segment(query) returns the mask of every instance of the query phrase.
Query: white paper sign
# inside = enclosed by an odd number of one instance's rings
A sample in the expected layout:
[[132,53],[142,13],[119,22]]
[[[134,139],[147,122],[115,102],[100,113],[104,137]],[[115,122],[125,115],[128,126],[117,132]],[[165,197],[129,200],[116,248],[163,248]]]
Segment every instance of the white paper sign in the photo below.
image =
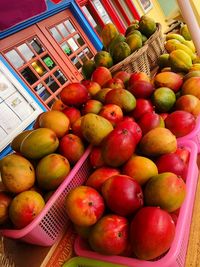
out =
[[0,127],[2,127],[4,131],[8,134],[12,132],[16,127],[20,125],[21,121],[22,122],[14,112],[13,112],[4,102],[0,104],[0,112],[1,110],[0,119]]
[[2,139],[6,138],[7,134],[0,126],[0,140],[4,140]]
[[16,91],[15,87],[12,84],[3,74],[0,70],[0,97],[4,100]]
[[31,105],[27,102],[19,92],[15,92],[15,93],[5,100],[6,104],[15,112],[22,121],[24,120],[31,115],[34,111],[34,110]]

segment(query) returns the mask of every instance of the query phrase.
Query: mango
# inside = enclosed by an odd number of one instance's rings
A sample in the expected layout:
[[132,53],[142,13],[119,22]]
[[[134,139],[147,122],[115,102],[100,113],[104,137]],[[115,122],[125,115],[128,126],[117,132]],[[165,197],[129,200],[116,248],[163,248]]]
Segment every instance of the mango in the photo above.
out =
[[175,33],[168,33],[166,36],[166,40],[175,39],[181,42],[182,44],[185,40],[185,39],[182,35]]
[[104,105],[105,101],[105,97],[108,92],[112,90],[111,88],[102,88],[96,95],[95,93],[94,99],[99,101],[103,103]]
[[196,57],[196,56],[190,48],[177,40],[173,39],[169,40],[168,40],[165,45],[165,47],[168,53],[169,53],[175,50],[180,49],[186,52],[191,58],[193,61]]
[[183,80],[184,82],[190,78],[195,77],[200,77],[200,69],[198,70],[189,71],[183,78]]
[[108,50],[111,56],[113,56],[113,52],[115,48],[115,45],[120,42],[124,42],[126,39],[124,35],[120,33],[114,37],[109,45],[109,46]]
[[127,43],[125,42],[120,42],[115,45],[115,48],[112,55],[113,56],[113,60],[114,64],[115,64],[123,60],[131,54],[131,49]]
[[102,32],[101,33],[102,41],[104,46],[107,51],[108,48],[110,43],[115,36],[119,34],[119,33],[116,27],[113,23],[107,23],[103,28]]
[[21,144],[20,149],[21,154],[26,157],[32,159],[39,159],[49,154],[54,152],[58,147],[59,143],[59,141],[55,133],[55,132],[50,129],[46,128],[39,128],[37,129],[32,131],[29,135],[24,138]]
[[183,44],[187,46],[191,49],[194,54],[196,50],[196,49],[194,45],[193,41],[190,41],[186,40],[182,42]]
[[131,50],[131,53],[135,52],[138,49],[142,47],[142,36],[137,35],[139,34],[134,33],[129,35],[128,35],[126,39],[126,41],[129,46]]
[[120,106],[123,111],[125,112],[129,112],[133,110],[135,108],[136,104],[136,100],[133,94],[127,90],[123,89],[113,89],[107,93],[105,99],[105,103],[108,104],[114,104]]
[[141,31],[141,33],[148,37],[149,37],[155,32],[157,27],[156,28],[156,24],[154,20],[154,19],[146,15],[142,15],[144,16],[141,16],[139,23],[139,31]]
[[95,60],[96,67],[102,66],[108,68],[112,67],[113,65],[113,60],[110,53],[106,51],[98,51],[94,57],[94,62]]
[[27,130],[25,131],[24,131],[19,134],[12,140],[11,144],[10,144],[12,149],[17,152],[20,152],[20,149],[21,143],[26,136],[31,132],[33,131],[31,130]]
[[199,100],[200,98],[200,89],[199,91],[200,85],[200,77],[192,77],[188,79],[183,83],[182,90],[182,95],[186,95],[188,94],[196,96]]
[[10,192],[15,193],[19,193],[26,190],[30,189],[33,185],[35,181],[35,173],[34,168],[30,161],[29,161],[25,158],[17,154],[10,154],[3,158],[0,162],[0,168],[1,178],[4,185],[6,189]]
[[55,110],[51,110],[51,111],[44,112],[39,118],[39,127],[44,128],[48,128],[52,130],[56,133],[57,137],[60,138],[64,136],[68,131],[69,129],[70,121],[69,119],[63,112]]
[[191,36],[187,26],[186,24],[185,24],[181,26],[180,33],[185,39],[190,41],[191,40]]
[[139,26],[139,24],[137,23],[133,24],[132,24],[128,26],[125,32],[125,36],[129,36],[127,35],[134,31],[137,30],[138,30]]
[[186,194],[186,186],[183,180],[175,174],[170,172],[164,172],[150,178],[147,183],[145,187],[144,193],[145,203],[149,206],[158,206],[162,209],[167,210],[165,211],[171,212],[175,211],[180,208],[185,198]]
[[189,72],[194,71],[200,71],[200,63],[193,63],[192,67],[189,69]]
[[160,55],[158,58],[157,62],[159,67],[162,68],[169,67],[169,54],[167,53]]
[[153,157],[168,153],[175,152],[177,148],[177,141],[175,135],[173,135],[171,131],[165,128],[159,127],[158,127],[151,130],[145,134],[142,138],[139,146],[142,153],[143,154],[147,156]]
[[45,204],[43,197],[37,192],[33,191],[24,191],[17,195],[12,201],[10,205],[9,212],[9,216],[12,222],[17,229],[19,229],[23,228],[33,221],[36,217],[42,210],[44,208]]
[[83,135],[88,142],[94,145],[99,145],[104,138],[105,137],[113,130],[113,127],[111,123],[106,119],[98,115],[91,113],[89,113],[84,116],[81,122],[81,130],[83,134]]
[[38,184],[42,189],[47,190],[55,190],[65,179],[69,173],[70,171],[70,165],[68,159],[63,156],[59,154],[53,153],[42,158],[39,162],[36,168],[36,176]]
[[169,63],[173,71],[182,72],[188,72],[192,66],[192,62],[191,58],[186,52],[181,49],[177,49],[172,51],[169,56]]
[[169,72],[165,71],[167,72],[159,73],[154,77],[154,84],[156,88],[163,87],[167,87],[171,89],[175,92],[177,92],[181,87],[183,83],[183,79],[182,79],[181,75],[178,74],[173,72]]

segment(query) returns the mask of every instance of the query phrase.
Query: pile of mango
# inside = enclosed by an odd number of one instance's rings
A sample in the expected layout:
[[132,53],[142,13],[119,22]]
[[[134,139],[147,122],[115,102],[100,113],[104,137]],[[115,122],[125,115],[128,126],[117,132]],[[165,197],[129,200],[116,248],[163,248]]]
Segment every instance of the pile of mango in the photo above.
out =
[[56,110],[51,110],[40,113],[34,124],[34,129],[24,131],[15,136],[11,143],[12,153],[7,155],[0,160],[0,175],[1,179],[0,202],[0,228],[20,229],[25,227],[35,219],[38,214],[42,211],[46,203],[63,181],[67,179],[72,168],[85,152],[85,144],[78,136],[72,133],[71,128],[71,121],[63,112]]
[[82,69],[82,73],[85,79],[90,79],[92,73],[97,67],[101,66],[109,68],[125,59],[131,54],[137,50],[142,47],[149,37],[155,32],[157,28],[156,23],[153,19],[145,15],[138,20],[134,20],[127,28],[124,34],[119,33],[115,25],[111,23],[106,24],[103,29],[101,34],[103,46],[103,49],[96,54],[93,60],[89,60],[84,63]]
[[192,65],[200,62],[200,61],[197,55],[196,54],[196,50],[193,42],[187,28],[186,24],[181,27],[181,28],[179,33],[168,33],[166,36],[165,48],[167,53],[166,53],[162,55],[158,58],[158,64],[160,68],[162,68],[166,67],[171,70],[177,72],[182,72],[187,73],[194,66]]

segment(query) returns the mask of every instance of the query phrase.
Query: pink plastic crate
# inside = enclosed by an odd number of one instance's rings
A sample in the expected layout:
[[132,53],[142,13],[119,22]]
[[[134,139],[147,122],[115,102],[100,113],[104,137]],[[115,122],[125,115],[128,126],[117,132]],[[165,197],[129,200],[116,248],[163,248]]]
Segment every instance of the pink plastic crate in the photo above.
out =
[[140,260],[133,258],[118,256],[108,256],[100,254],[90,250],[88,246],[84,240],[78,237],[75,242],[75,253],[80,256],[86,257],[109,262],[121,264],[130,267],[183,267],[184,265],[187,248],[188,241],[193,208],[198,177],[197,156],[197,145],[193,141],[189,140],[178,140],[178,145],[187,149],[190,151],[190,157],[188,166],[187,177],[186,181],[187,193],[186,198],[180,210],[177,222],[176,229],[175,237],[173,241],[172,245],[168,252],[162,257],[157,260],[153,261],[148,261]]
[[45,206],[41,213],[28,225],[22,229],[18,230],[8,229],[0,229],[0,234],[6,237],[14,239],[18,239],[25,242],[42,246],[49,246],[53,245],[56,241],[63,233],[67,225],[69,225],[69,219],[66,213],[64,204],[66,196],[71,189],[83,184],[86,180],[90,173],[89,156],[92,147],[88,147],[83,155],[73,168],[65,180],[58,188],[48,201]]
[[197,145],[198,149],[198,153],[200,153],[200,115],[199,115],[196,120],[196,125],[193,131],[187,135],[186,135],[182,137],[178,138],[178,140],[193,140]]

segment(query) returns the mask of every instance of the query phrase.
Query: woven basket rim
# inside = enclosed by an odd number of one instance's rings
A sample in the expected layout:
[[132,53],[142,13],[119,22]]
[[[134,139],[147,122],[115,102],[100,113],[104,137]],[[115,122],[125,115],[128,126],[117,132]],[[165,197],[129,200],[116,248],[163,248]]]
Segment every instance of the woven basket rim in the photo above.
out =
[[155,40],[159,35],[162,35],[162,31],[161,33],[162,27],[160,23],[156,23],[157,29],[156,30],[145,43],[146,44],[148,44]]
[[114,65],[110,68],[109,69],[112,73],[112,70],[118,68],[127,64],[131,61],[135,60],[136,59],[146,51],[147,51],[148,45],[149,44],[146,44],[142,46],[142,47],[138,49],[130,55],[120,62]]

